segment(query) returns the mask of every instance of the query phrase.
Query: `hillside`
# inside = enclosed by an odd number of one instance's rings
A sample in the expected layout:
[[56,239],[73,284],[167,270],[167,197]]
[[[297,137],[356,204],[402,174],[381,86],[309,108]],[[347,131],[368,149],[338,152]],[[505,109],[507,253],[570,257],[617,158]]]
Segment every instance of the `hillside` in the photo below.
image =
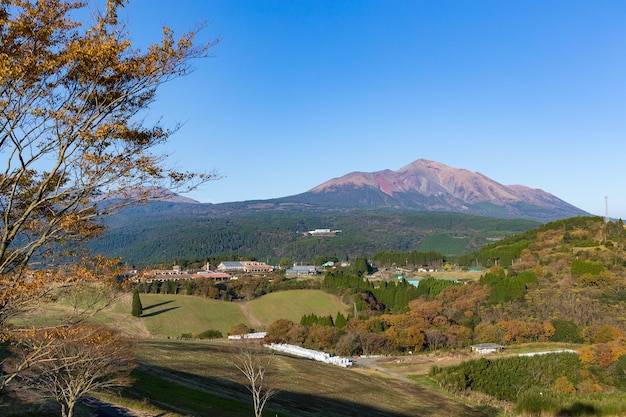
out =
[[113,320],[119,329],[128,329],[133,335],[142,336],[147,334],[136,331],[143,326],[149,335],[176,338],[184,333],[197,334],[207,330],[219,330],[225,337],[231,327],[241,323],[257,331],[263,331],[274,321],[281,318],[299,322],[303,315],[313,313],[320,315],[336,316],[338,312],[345,313],[349,308],[336,297],[321,291],[309,290],[295,290],[268,294],[250,302],[226,302],[194,296],[163,294],[142,294],[141,299],[145,310],[141,319],[132,318],[129,314],[131,307],[129,295],[121,300],[110,310],[103,315],[109,320]]
[[[530,220],[489,218],[449,213],[419,213],[407,211],[346,211],[335,210],[323,212],[305,211],[237,210],[222,212],[209,205],[154,202],[148,205],[135,207],[107,220],[108,229],[102,238],[92,243],[93,251],[110,256],[121,257],[125,263],[139,266],[172,261],[176,259],[205,259],[216,256],[240,255],[268,261],[276,265],[281,258],[287,258],[295,262],[310,262],[320,256],[333,256],[339,259],[353,258],[381,251],[436,251],[452,257],[471,252],[493,239],[500,239],[536,227],[538,223]],[[335,237],[304,236],[305,232],[317,228],[340,229],[341,233]]]
[[534,317],[538,320],[550,320],[556,318],[573,322],[578,326],[607,325],[615,326],[625,331],[624,322],[626,318],[626,254],[623,249],[626,242],[626,232],[621,221],[605,223],[600,217],[580,217],[550,223],[533,230],[484,246],[480,251],[461,257],[459,263],[465,266],[478,264],[485,267],[496,265],[507,268],[509,275],[518,275],[528,271],[536,275],[537,283],[528,285],[522,297],[516,297],[501,305],[500,314],[504,319],[513,318]]

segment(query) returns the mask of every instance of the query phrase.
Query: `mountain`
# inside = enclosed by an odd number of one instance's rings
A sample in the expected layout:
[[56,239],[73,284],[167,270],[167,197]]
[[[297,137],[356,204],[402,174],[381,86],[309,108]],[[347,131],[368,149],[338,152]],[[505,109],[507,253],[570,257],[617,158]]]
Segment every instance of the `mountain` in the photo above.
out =
[[[215,204],[204,204],[189,200],[181,200],[160,190],[149,204],[130,207],[106,220],[107,232],[91,246],[95,252],[110,256],[119,256],[134,264],[144,264],[176,259],[202,258],[235,254],[262,259],[288,258],[294,260],[310,260],[323,255],[332,255],[340,259],[364,256],[380,251],[436,251],[452,257],[468,253],[487,243],[537,226],[548,221],[579,216],[588,214],[546,192],[518,185],[505,186],[481,174],[431,161],[418,160],[396,171],[386,170],[371,173],[355,172],[326,182],[302,194],[282,198]],[[327,228],[343,230],[338,236],[331,238],[307,237],[305,232],[318,228]]]
[[103,196],[107,200],[128,200],[146,199],[150,202],[154,202],[158,201],[163,202],[193,204],[202,204],[196,200],[182,196],[166,188],[155,186],[147,186],[145,187],[139,187],[132,189],[127,189],[122,192],[115,192],[107,194]]
[[533,189],[520,185],[505,186],[481,174],[464,169],[457,169],[438,162],[420,159],[395,171],[387,169],[375,172],[353,172],[338,178],[332,179],[302,194],[271,201],[286,203],[300,203],[331,208],[352,208],[403,209],[432,212],[450,212],[502,218],[523,218],[541,221],[547,221],[589,214],[540,189]]

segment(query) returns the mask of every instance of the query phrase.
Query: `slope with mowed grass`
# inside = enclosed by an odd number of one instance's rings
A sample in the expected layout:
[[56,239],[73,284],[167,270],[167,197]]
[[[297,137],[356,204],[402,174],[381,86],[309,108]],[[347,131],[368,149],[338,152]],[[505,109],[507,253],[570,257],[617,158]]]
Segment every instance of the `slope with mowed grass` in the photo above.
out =
[[[176,338],[185,333],[197,334],[207,330],[219,330],[225,337],[231,327],[240,323],[246,324],[249,328],[261,331],[267,328],[273,321],[283,318],[298,322],[304,314],[314,313],[321,316],[330,315],[334,318],[339,311],[345,313],[349,308],[336,297],[316,290],[295,290],[272,293],[248,302],[229,302],[184,295],[150,294],[141,294],[140,298],[143,306],[143,314],[141,318],[135,318],[130,315],[131,306],[129,296],[119,302],[106,314],[116,327],[130,327],[125,321],[141,323],[150,335]],[[142,335],[134,331],[134,335]]]
[[[127,312],[129,320],[142,320],[149,333],[155,336],[178,337],[185,333],[197,334],[207,330],[219,330],[225,336],[230,327],[239,323],[247,323],[246,317],[235,303],[226,302],[198,297],[182,295],[152,294],[140,294],[143,310],[142,318],[137,319],[130,316],[130,308]],[[125,303],[120,303],[115,309],[118,314],[120,308],[128,308]]]
[[255,318],[266,325],[266,326],[279,319],[288,319],[299,323],[303,315],[314,313],[319,316],[324,316],[331,315],[334,319],[339,311],[344,315],[349,311],[349,307],[340,301],[339,298],[318,290],[291,290],[272,293],[251,301],[247,303],[247,308]]

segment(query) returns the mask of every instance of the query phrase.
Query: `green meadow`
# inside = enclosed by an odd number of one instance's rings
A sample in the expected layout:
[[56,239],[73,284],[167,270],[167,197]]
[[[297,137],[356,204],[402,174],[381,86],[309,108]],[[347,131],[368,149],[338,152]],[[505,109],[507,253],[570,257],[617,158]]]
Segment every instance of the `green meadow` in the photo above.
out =
[[131,301],[129,296],[123,297],[110,308],[99,315],[101,320],[107,322],[115,322],[116,326],[122,326],[127,333],[135,335],[148,335],[175,338],[185,333],[197,334],[206,330],[219,330],[225,337],[233,325],[242,323],[257,331],[265,330],[274,320],[287,319],[298,322],[304,314],[330,315],[334,317],[340,312],[345,313],[350,309],[336,297],[317,290],[297,290],[272,293],[248,302],[229,302],[184,295],[150,294],[140,294],[143,307],[143,315],[139,318],[130,317]]

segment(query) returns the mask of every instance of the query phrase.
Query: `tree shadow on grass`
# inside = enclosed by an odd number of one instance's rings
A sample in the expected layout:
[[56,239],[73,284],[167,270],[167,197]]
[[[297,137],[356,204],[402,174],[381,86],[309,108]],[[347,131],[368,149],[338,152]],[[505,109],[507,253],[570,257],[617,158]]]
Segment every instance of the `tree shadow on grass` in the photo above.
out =
[[142,314],[141,317],[152,317],[158,315],[180,308],[179,306],[176,306],[172,307],[159,310],[145,314]]
[[[135,383],[125,390],[126,395],[133,396],[147,402],[157,401],[160,407],[194,415],[210,415],[214,417],[245,417],[252,413],[250,395],[244,385],[215,376],[203,376],[169,368],[163,368],[152,365],[141,365],[132,373]],[[412,407],[412,411],[391,410],[361,403],[349,392],[342,398],[331,398],[327,396],[290,391],[287,387],[282,387],[278,394],[268,402],[264,415],[283,417],[351,417],[355,416],[386,417],[440,416],[450,405],[437,403],[423,404],[418,398],[414,399],[420,414],[414,412],[416,407]],[[448,410],[457,417],[487,417],[494,414],[461,405]],[[410,393],[406,399],[412,399]]]
[[598,415],[598,410],[592,405],[579,402],[575,402],[573,405],[568,408],[559,410],[557,414],[555,414],[559,417],[568,417],[585,416],[589,416]]
[[142,308],[143,310],[143,311],[151,309],[162,306],[168,304],[172,303],[175,301],[173,300],[170,300],[166,301],[150,305]]

